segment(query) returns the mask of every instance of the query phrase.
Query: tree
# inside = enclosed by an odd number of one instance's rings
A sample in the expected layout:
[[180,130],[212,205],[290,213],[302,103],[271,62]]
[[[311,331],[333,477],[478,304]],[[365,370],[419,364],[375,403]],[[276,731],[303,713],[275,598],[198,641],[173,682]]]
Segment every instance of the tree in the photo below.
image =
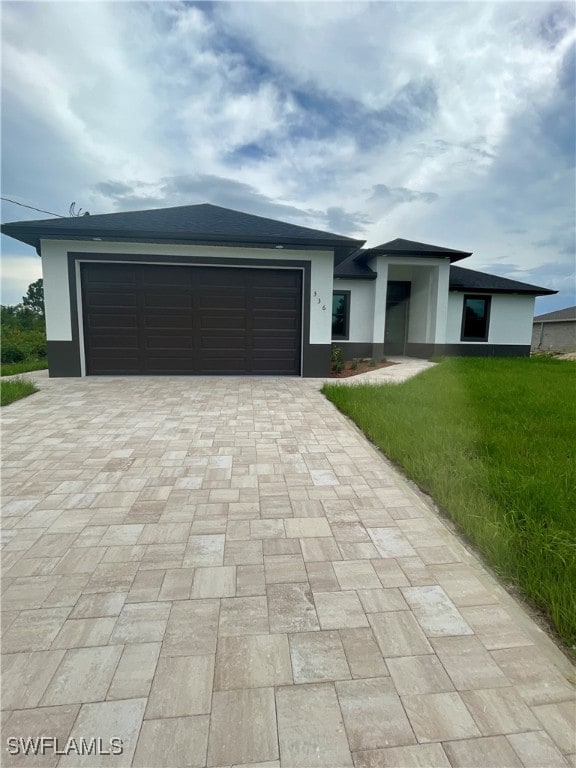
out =
[[27,292],[22,301],[23,306],[43,318],[44,316],[44,303],[43,282],[42,277],[28,286]]

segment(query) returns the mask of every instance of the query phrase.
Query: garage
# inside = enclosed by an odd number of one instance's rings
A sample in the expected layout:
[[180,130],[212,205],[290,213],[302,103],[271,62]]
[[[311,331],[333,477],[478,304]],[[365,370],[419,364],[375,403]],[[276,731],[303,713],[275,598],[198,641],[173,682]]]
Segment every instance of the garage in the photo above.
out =
[[282,269],[87,262],[81,264],[82,311],[86,373],[90,375],[299,375],[301,371],[302,302],[302,272],[298,269]]

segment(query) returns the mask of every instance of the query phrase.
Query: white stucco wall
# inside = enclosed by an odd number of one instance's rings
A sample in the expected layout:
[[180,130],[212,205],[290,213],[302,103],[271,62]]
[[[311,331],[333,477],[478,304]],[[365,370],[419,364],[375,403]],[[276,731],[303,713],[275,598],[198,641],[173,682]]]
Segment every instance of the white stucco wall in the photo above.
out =
[[52,341],[72,341],[69,288],[67,251],[59,243],[51,241],[44,241],[41,245],[41,258],[42,264],[47,340]]
[[[487,343],[499,344],[529,345],[531,341],[535,297],[515,294],[497,294],[492,296],[490,315],[489,332]],[[446,343],[471,344],[478,344],[484,342],[464,342],[460,340],[462,319],[463,301],[464,293],[451,292],[449,296],[446,339]]]
[[450,264],[449,260],[445,259],[439,267],[436,277],[436,284],[437,296],[435,312],[435,326],[433,332],[434,341],[437,343],[445,343],[448,313],[449,290]]
[[374,283],[374,311],[372,335],[371,341],[375,344],[380,344],[384,343],[385,331],[386,295],[387,291],[388,271],[388,264],[385,256],[379,255],[370,262],[370,267],[377,273],[377,277]]
[[375,280],[356,280],[334,279],[334,291],[350,291],[350,321],[348,342],[371,342],[374,316],[374,294]]
[[70,310],[70,298],[68,294],[68,252],[104,253],[111,255],[111,261],[119,264],[120,260],[114,254],[147,255],[158,255],[160,264],[170,264],[169,256],[189,256],[197,258],[206,257],[206,265],[211,266],[213,258],[229,258],[263,260],[277,259],[283,261],[311,261],[310,344],[329,344],[331,340],[331,316],[333,273],[333,252],[327,251],[247,248],[141,243],[114,243],[94,241],[59,241],[43,240],[41,244],[47,331],[47,338],[51,341],[70,341],[72,337]]
[[425,267],[409,270],[409,279],[411,283],[411,289],[409,309],[408,342],[415,343],[424,343],[429,341],[432,333],[433,322],[430,305],[433,298],[433,290],[430,285],[432,278],[432,270]]

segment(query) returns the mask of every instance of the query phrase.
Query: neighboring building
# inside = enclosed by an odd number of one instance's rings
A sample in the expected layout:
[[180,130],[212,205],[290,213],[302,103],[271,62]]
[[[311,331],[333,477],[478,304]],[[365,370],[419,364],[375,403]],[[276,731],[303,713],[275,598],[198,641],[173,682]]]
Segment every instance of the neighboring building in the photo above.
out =
[[424,357],[440,354],[477,355],[529,355],[535,296],[555,291],[453,266],[471,253],[399,239],[367,250],[363,241],[205,204],[153,210],[3,224],[1,232],[34,247],[42,257],[50,376],[162,374],[298,375],[321,378],[330,372],[330,355],[333,344],[343,347],[345,357],[404,355]]
[[552,352],[561,353],[576,352],[576,306],[574,306],[533,317],[532,341],[531,348],[533,352]]

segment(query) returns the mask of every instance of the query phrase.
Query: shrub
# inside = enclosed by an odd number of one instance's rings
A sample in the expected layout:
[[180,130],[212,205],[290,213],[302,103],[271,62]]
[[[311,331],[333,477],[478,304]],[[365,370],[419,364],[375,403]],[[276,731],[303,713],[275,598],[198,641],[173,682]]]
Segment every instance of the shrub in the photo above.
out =
[[18,363],[24,361],[26,356],[20,346],[13,342],[2,342],[0,358],[2,363]]
[[29,330],[13,327],[2,327],[1,363],[12,363],[21,362],[27,359],[46,358],[46,340],[45,333],[41,330]]
[[336,373],[340,373],[344,368],[344,360],[343,356],[342,349],[338,347],[333,347],[331,353],[331,370]]
[[47,353],[46,350],[46,338],[44,332],[37,330],[32,330],[25,333],[25,337],[23,343],[23,349],[27,358],[45,358]]

